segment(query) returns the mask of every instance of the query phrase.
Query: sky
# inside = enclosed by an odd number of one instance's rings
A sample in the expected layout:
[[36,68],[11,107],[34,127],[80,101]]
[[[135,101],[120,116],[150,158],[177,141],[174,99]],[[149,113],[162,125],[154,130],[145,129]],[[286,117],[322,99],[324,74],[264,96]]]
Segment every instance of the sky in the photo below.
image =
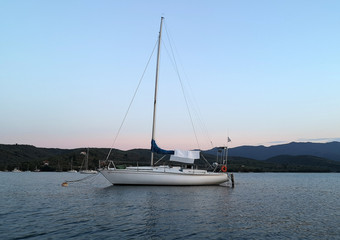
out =
[[[1,0],[0,8],[0,144],[30,144],[38,147],[59,148],[112,147],[121,149],[150,148],[155,74],[155,52],[151,59],[123,126],[122,122],[157,40],[161,16],[165,17],[161,55],[157,112],[156,139],[159,146],[166,149],[206,149],[227,144],[228,135],[232,141],[228,143],[230,147],[245,145],[272,145],[294,141],[328,142],[340,140],[340,13],[340,2],[323,0],[277,1],[183,0],[153,1],[121,0],[77,1]],[[179,75],[168,56],[175,52]],[[183,97],[181,85],[188,94]],[[167,45],[166,36],[172,41]],[[186,101],[191,109],[188,113]]]

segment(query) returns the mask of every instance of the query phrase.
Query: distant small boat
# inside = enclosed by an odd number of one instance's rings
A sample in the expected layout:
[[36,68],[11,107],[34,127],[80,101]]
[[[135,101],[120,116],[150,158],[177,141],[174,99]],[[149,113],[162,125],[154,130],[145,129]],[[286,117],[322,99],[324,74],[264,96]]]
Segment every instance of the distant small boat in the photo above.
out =
[[15,168],[11,171],[14,172],[19,173],[17,172],[22,172],[22,171],[16,168]]
[[[89,152],[89,148],[87,148],[87,152],[81,152],[82,155],[85,155],[82,166],[83,166],[83,163],[85,168],[86,169],[82,170],[80,170],[79,173],[84,174],[96,174],[99,172],[95,170],[89,170],[88,167],[88,160]],[[80,168],[82,169],[82,167]]]
[[99,172],[95,170],[81,170],[83,171],[78,171],[82,174],[96,174]]
[[68,171],[66,172],[73,173],[77,173],[77,171],[73,169],[73,159],[71,159],[71,169]]

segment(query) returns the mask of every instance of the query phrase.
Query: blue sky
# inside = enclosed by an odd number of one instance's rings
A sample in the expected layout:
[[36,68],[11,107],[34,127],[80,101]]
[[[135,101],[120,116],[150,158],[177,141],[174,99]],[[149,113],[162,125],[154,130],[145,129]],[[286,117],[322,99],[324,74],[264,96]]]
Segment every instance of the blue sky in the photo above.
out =
[[[196,129],[201,148],[211,148],[210,141],[216,146],[225,144],[228,134],[232,140],[230,147],[245,145],[269,145],[293,141],[324,141],[340,140],[340,30],[340,1],[334,1],[37,1],[4,1],[0,1],[0,111],[0,143],[9,144],[18,143],[46,147],[66,148],[87,147],[110,147],[116,134],[157,39],[160,17],[164,15],[166,29],[174,44],[175,51],[178,55],[177,62],[181,69],[181,77],[194,94],[195,105],[199,106],[199,120],[204,123],[202,131]],[[177,77],[163,47],[161,63],[157,131],[157,144],[165,148],[193,149],[197,146]],[[146,73],[126,121],[114,146],[121,149],[148,148],[150,144],[155,67],[154,57]]]

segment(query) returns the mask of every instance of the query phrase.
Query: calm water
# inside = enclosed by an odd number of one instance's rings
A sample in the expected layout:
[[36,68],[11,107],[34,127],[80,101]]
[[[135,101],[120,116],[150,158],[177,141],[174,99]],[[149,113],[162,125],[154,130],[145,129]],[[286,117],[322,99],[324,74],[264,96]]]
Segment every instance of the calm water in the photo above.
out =
[[60,187],[63,181],[83,178],[84,175],[73,173],[9,173],[1,172],[0,177],[0,239],[141,239],[340,239],[340,174],[248,173],[235,175],[236,184],[234,189],[229,187],[161,187],[111,186],[100,174],[86,181],[71,184],[67,187]]

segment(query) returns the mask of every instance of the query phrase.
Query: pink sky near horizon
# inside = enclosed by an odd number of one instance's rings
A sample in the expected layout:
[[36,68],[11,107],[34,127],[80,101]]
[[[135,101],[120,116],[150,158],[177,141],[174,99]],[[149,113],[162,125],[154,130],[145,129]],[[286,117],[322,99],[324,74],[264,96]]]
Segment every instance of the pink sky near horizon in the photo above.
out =
[[[203,122],[209,137],[202,130],[196,130],[201,149],[208,149],[212,147],[226,144],[227,136],[231,138],[230,147],[245,145],[270,145],[295,141],[340,141],[340,61],[339,2],[335,1],[266,1],[194,1],[154,1],[150,3],[142,1],[27,1],[0,1],[0,31],[2,35],[0,39],[0,144],[28,144],[40,147],[58,148],[111,147],[114,139],[158,36],[160,16],[164,13],[166,30],[173,42],[174,52],[179,54],[178,63],[184,81],[190,86],[200,113],[199,121]],[[159,146],[165,149],[198,149],[181,93],[174,93],[179,85],[177,74],[167,56],[171,51],[165,37],[161,61],[156,140]],[[114,147],[125,150],[135,148],[150,148],[153,95],[155,72],[155,59],[152,59],[130,112]]]
[[[77,148],[111,148],[112,143],[114,138],[99,139],[98,137],[94,137],[88,136],[88,138],[78,139],[78,135],[74,137],[65,139],[63,138],[55,138],[37,139],[27,138],[26,140],[22,138],[22,141],[2,143],[3,144],[23,144],[32,145],[36,147],[49,148],[74,149]],[[201,150],[207,150],[216,147],[228,145],[229,148],[232,148],[242,146],[257,146],[261,145],[268,146],[284,144],[292,142],[308,142],[323,143],[335,141],[340,142],[340,138],[324,138],[316,139],[312,138],[308,139],[289,139],[285,141],[266,141],[266,139],[261,140],[253,138],[254,142],[241,142],[236,138],[230,137],[232,141],[228,143],[225,141],[220,141],[226,144],[216,144],[213,142],[214,145],[207,143],[201,146]],[[151,140],[144,137],[135,138],[123,137],[118,140],[114,147],[114,148],[122,150],[139,149],[149,149]],[[157,143],[161,148],[168,149],[183,149],[190,150],[199,148],[194,144],[187,144],[188,140],[184,138],[174,143],[172,138],[169,143],[162,137]]]

